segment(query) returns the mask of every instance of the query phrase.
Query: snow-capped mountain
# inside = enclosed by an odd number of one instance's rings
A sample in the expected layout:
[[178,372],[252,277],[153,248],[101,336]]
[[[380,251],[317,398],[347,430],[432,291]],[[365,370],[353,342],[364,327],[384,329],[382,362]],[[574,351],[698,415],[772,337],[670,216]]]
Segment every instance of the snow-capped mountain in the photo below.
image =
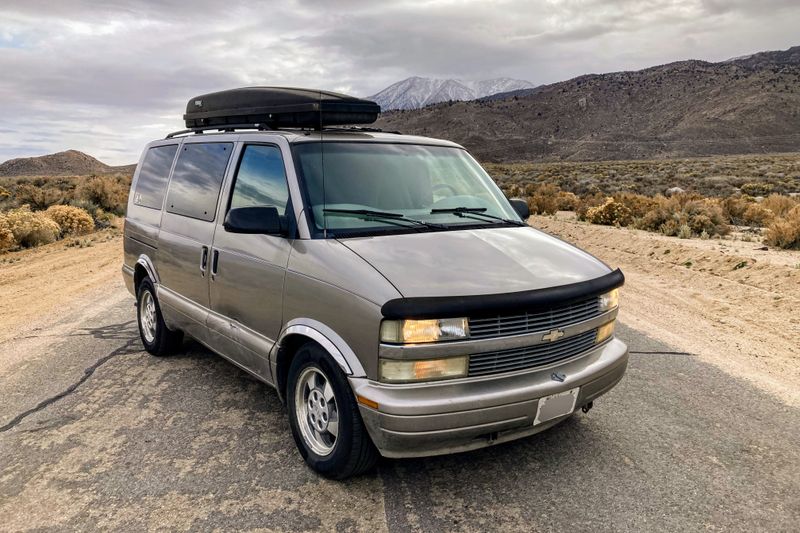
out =
[[452,79],[438,79],[418,77],[411,77],[393,84],[367,99],[378,103],[383,110],[404,109],[416,109],[440,102],[460,100],[472,100],[499,93],[522,89],[533,88],[534,84],[527,81],[504,78],[476,81],[467,81]]

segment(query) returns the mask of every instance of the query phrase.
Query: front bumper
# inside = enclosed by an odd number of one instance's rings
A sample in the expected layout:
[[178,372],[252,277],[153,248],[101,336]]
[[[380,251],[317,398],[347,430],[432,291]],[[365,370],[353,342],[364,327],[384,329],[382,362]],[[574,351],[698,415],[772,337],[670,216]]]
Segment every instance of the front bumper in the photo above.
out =
[[[580,408],[611,389],[621,380],[628,365],[628,348],[621,340],[615,339],[576,359],[554,366],[507,375],[408,385],[388,385],[361,378],[348,378],[355,393],[379,404],[378,410],[359,404],[361,414],[371,438],[383,456],[396,458],[437,455],[470,450],[523,437],[542,431],[565,419],[568,415],[533,426],[539,399],[545,396],[580,387],[576,408]],[[564,382],[556,381],[550,376],[557,371],[566,375]]]

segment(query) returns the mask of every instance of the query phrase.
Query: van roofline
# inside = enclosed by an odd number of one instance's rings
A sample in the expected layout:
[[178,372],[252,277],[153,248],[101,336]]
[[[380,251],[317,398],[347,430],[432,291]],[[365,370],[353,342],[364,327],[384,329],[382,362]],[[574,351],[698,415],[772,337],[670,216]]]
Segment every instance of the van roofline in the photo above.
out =
[[218,141],[232,136],[238,138],[244,136],[282,136],[290,143],[347,141],[348,142],[378,142],[443,146],[463,149],[464,147],[451,141],[422,136],[406,135],[395,132],[387,132],[373,128],[326,128],[322,130],[298,129],[272,129],[265,125],[250,124],[225,126],[221,131],[220,126],[204,128],[196,128],[176,131],[169,134],[162,140],[196,137],[211,137]]

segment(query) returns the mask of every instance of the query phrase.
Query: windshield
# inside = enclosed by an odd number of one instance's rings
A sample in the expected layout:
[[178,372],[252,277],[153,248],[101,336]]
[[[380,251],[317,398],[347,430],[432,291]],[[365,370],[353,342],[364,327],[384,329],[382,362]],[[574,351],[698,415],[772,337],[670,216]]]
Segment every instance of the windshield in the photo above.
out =
[[520,224],[520,219],[502,193],[478,163],[463,149],[437,146],[354,142],[320,142],[296,144],[293,149],[309,205],[312,224],[319,233],[325,228],[334,235],[363,234],[375,229],[378,233],[389,231],[426,231],[501,224]]

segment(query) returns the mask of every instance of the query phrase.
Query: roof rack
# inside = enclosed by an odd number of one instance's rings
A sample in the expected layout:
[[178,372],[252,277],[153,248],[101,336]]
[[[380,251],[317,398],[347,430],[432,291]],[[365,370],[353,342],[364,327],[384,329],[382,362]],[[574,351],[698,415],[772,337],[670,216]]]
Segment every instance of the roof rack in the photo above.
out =
[[263,131],[298,131],[310,133],[311,131],[334,132],[353,132],[382,133],[402,135],[402,132],[394,130],[389,131],[378,128],[366,127],[326,127],[321,130],[313,130],[305,128],[272,128],[264,124],[230,124],[232,125],[197,127],[176,131],[168,134],[164,139],[169,139],[181,135],[193,133],[198,134],[202,134],[207,131],[232,132],[245,129]]
[[399,131],[393,130],[384,130],[380,128],[366,127],[354,126],[348,127],[340,126],[336,127],[326,127],[321,131],[337,131],[346,132],[351,131],[370,132],[381,133],[396,134],[400,135],[403,134]]
[[181,135],[191,133],[201,134],[208,131],[232,132],[236,130],[247,129],[255,129],[259,131],[274,130],[265,124],[259,124],[232,124],[208,126],[202,126],[190,128],[173,132],[168,134],[164,139],[169,139]]

